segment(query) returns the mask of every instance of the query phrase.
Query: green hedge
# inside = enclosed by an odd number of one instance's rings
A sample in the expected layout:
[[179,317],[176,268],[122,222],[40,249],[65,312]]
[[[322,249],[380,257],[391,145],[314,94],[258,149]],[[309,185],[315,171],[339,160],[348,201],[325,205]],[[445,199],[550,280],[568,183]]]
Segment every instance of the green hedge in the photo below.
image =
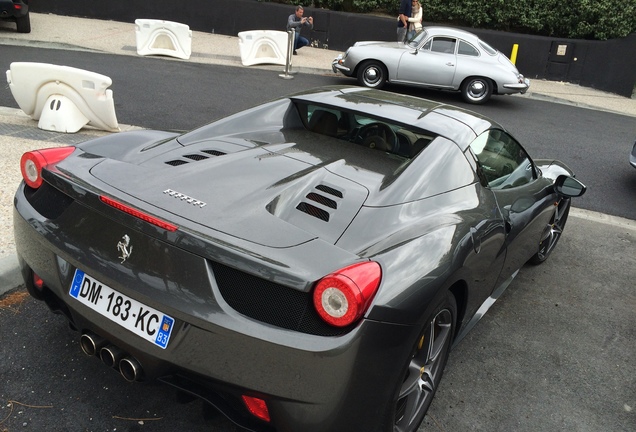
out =
[[[499,30],[556,37],[601,40],[624,37],[636,31],[636,0],[630,0],[522,0],[420,0],[422,4],[424,21],[445,24],[485,29]],[[278,3],[291,4],[300,4],[306,7],[316,7],[339,11],[363,13],[379,13],[396,16],[400,0],[270,0]]]

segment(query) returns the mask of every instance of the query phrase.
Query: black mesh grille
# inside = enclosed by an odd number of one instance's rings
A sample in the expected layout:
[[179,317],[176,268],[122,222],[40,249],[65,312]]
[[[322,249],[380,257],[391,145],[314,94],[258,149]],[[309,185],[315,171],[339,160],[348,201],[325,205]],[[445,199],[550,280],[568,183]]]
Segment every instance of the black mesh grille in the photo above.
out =
[[296,209],[322,220],[328,222],[330,217],[329,213],[326,211],[310,204],[302,202],[297,205]]
[[279,327],[304,333],[323,336],[335,336],[347,333],[352,327],[340,328],[332,327],[324,322],[315,311],[311,293],[301,292],[217,263],[212,263],[215,278],[220,291],[225,301],[234,309],[240,313],[256,320]]
[[195,161],[199,161],[201,160],[208,159],[208,157],[204,155],[198,154],[189,154],[184,156],[184,157]]
[[325,185],[321,184],[315,187],[317,189],[330,194],[339,198],[342,198],[343,196],[342,192],[340,191]]
[[226,154],[226,153],[216,150],[203,150],[202,152],[215,156],[221,156]]
[[37,212],[48,219],[56,219],[71,205],[74,200],[70,197],[48,183],[43,182],[41,186],[35,190],[25,186],[25,197]]
[[[210,157],[206,155],[217,156],[221,156],[227,154],[217,150],[213,150],[207,149],[209,150],[201,150],[201,153],[196,153],[183,155],[183,157],[189,159],[193,161],[199,161],[204,160]],[[165,162],[165,163],[172,166],[177,166],[189,163],[188,161],[180,159],[172,160]],[[204,152],[206,154],[200,154]]]
[[335,201],[329,198],[319,194],[315,193],[312,192],[307,195],[306,198],[317,202],[328,207],[335,209],[337,208],[337,205]]
[[[343,193],[340,191],[324,184],[320,184],[315,187],[315,191],[307,194],[306,199],[325,207],[336,210],[338,207],[338,203],[343,197]],[[313,204],[303,201],[296,206],[296,209],[317,218],[327,222],[330,220],[330,212]],[[336,199],[333,199],[325,195],[328,194]]]
[[179,160],[170,160],[172,161],[167,161],[166,164],[173,166],[177,166],[189,163],[187,161]]

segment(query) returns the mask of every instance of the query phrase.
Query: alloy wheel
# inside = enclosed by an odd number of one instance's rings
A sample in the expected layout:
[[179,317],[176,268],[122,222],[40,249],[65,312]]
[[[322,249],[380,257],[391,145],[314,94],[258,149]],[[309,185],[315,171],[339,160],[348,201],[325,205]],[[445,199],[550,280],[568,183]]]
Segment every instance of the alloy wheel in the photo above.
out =
[[554,206],[554,213],[543,234],[540,241],[538,250],[535,256],[531,259],[531,263],[535,264],[539,264],[547,260],[547,259],[556,246],[563,232],[570,208],[570,200],[566,199],[562,199],[558,204]]
[[445,308],[438,312],[428,324],[419,340],[414,354],[406,370],[405,377],[398,395],[395,415],[394,432],[407,432],[415,431],[421,422],[432,400],[440,380],[447,358],[452,337],[453,321],[453,315],[450,309]]

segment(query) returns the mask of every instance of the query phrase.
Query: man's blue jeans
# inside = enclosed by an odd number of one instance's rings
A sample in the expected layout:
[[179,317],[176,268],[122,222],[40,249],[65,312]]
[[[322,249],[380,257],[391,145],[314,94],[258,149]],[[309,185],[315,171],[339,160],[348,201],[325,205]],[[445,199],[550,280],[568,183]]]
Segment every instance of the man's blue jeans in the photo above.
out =
[[307,38],[303,37],[298,33],[297,32],[295,38],[294,51],[305,46],[309,46],[309,41]]

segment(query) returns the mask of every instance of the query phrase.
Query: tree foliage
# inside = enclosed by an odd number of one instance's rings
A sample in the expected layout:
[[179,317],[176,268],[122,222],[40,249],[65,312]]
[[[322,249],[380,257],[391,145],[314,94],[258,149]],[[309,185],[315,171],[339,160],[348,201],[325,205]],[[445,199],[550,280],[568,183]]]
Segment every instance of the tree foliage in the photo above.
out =
[[[421,0],[425,21],[429,22],[485,29],[509,31],[555,37],[600,40],[624,37],[636,31],[636,0],[571,0],[567,2],[560,0]],[[384,13],[390,16],[397,15],[399,0],[272,0],[279,3],[298,4],[308,7],[326,8],[330,10],[363,13]]]

